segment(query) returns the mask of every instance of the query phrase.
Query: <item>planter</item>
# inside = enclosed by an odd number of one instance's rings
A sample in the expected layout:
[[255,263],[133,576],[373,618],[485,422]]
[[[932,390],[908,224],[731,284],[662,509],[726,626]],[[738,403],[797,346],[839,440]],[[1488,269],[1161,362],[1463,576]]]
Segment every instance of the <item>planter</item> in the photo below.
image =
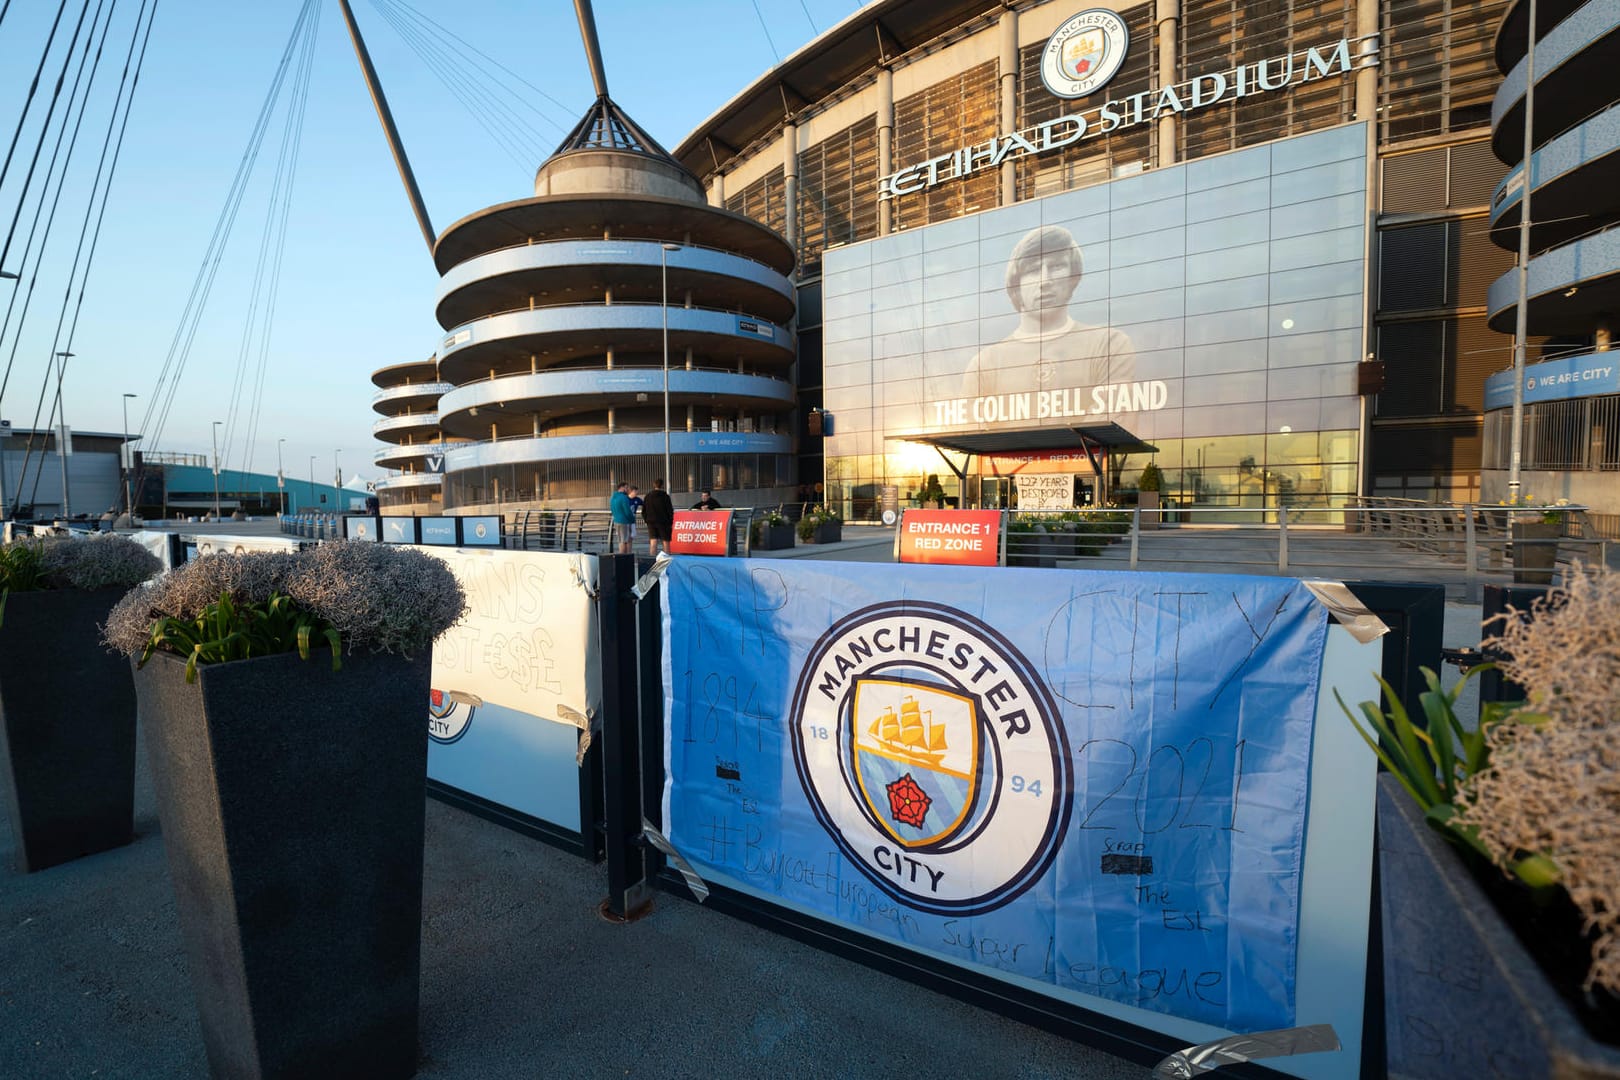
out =
[[1551,584],[1556,564],[1558,540],[1563,534],[1563,522],[1522,521],[1511,524],[1514,577],[1515,583],[1532,584]]
[[789,549],[795,546],[795,527],[791,522],[778,525],[762,525],[759,529],[759,539],[751,544],[754,550],[774,550]]
[[810,544],[824,544],[841,542],[841,522],[829,522],[816,525],[810,537],[803,542]]
[[7,777],[7,807],[17,840],[18,868],[27,873],[131,843],[133,835],[133,795],[135,756],[135,697],[127,660],[100,643],[100,627],[125,587],[89,591],[61,590],[12,593],[7,599],[0,641],[0,765]]
[[1139,491],[1137,499],[1137,505],[1140,511],[1139,516],[1139,527],[1143,530],[1157,529],[1160,524],[1160,491]]
[[1594,1040],[1449,845],[1425,823],[1421,813],[1392,775],[1379,776],[1378,819],[1384,1002],[1388,1074],[1391,1079],[1490,1076],[1592,1078],[1620,1078],[1620,1050]]
[[424,706],[429,694],[430,652],[410,660],[388,655],[347,656],[339,673],[317,652],[306,662],[293,653],[199,668],[197,684],[185,684],[183,660],[157,653],[135,679],[167,851],[211,1072],[220,1077],[350,1076],[407,1077],[416,1071],[426,756]]

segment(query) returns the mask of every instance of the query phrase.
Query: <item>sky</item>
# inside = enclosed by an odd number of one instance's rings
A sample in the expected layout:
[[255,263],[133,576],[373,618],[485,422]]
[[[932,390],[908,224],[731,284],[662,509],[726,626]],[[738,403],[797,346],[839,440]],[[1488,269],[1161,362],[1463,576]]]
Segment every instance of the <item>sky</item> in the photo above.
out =
[[[0,395],[0,416],[19,429],[47,425],[51,357],[70,350],[62,376],[64,420],[74,431],[121,431],[142,432],[147,451],[210,454],[217,435],[223,467],[275,471],[278,451],[287,474],[375,478],[371,372],[382,366],[429,357],[441,335],[432,313],[437,278],[367,92],[336,0],[314,0],[314,37],[297,156],[281,154],[298,63],[295,52],[228,238],[212,262],[213,282],[200,318],[186,319],[188,305],[254,127],[305,0],[160,0],[98,235],[90,195],[141,0],[14,0],[0,19],[0,147],[16,143],[0,185],[0,269],[22,277],[0,281],[0,363],[11,365]],[[591,103],[593,94],[572,4],[563,0],[351,0],[436,231],[488,205],[531,196],[534,170]],[[596,0],[596,17],[611,97],[668,149],[775,63],[862,6],[855,0]],[[453,42],[450,33],[513,73],[476,61],[513,92],[507,113],[482,107],[483,125],[435,73]],[[47,169],[62,121],[79,115],[67,102],[86,42],[99,40],[108,27],[93,81],[86,64],[77,99],[89,101],[70,157],[71,121],[54,172]],[[57,10],[64,11],[32,103],[24,109]],[[269,284],[281,214],[286,231],[272,310]],[[50,95],[69,59],[56,113],[40,144]],[[88,250],[94,237],[94,259],[70,279],[76,249]],[[424,60],[395,27],[432,46]],[[76,21],[87,7],[78,45],[68,56]],[[41,147],[30,186],[23,187],[37,144]],[[160,428],[158,413],[171,386],[174,394]]]

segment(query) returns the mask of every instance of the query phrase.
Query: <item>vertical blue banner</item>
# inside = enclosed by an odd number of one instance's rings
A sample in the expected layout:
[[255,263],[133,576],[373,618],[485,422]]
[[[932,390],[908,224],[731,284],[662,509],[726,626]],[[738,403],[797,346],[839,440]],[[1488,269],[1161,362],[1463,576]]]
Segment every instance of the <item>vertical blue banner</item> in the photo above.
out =
[[1308,766],[1328,615],[1299,581],[1263,577],[676,559],[664,574],[665,826],[671,840],[691,862],[914,948],[1239,1032],[1292,1026]]

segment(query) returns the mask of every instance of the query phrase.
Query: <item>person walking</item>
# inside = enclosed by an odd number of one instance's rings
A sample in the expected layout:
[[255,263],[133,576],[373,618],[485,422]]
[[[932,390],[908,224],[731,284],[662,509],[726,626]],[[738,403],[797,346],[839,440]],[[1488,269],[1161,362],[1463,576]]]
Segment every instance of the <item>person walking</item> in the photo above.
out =
[[622,482],[617,485],[610,502],[614,539],[620,554],[632,554],[635,518],[628,494],[629,484]]
[[698,502],[693,505],[692,509],[699,510],[716,510],[722,508],[722,504],[718,500],[713,497],[710,489],[704,489],[701,493],[702,497]]
[[647,493],[641,509],[642,518],[649,535],[651,553],[655,556],[662,551],[667,553],[673,525],[673,507],[671,498],[663,486],[664,480],[659,478],[654,481],[652,490]]

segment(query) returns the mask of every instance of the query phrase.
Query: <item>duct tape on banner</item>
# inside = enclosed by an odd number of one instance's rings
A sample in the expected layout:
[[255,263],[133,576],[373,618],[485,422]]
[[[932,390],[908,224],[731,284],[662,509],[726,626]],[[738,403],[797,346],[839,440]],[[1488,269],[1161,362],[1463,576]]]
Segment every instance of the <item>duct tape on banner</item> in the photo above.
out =
[[700,903],[707,899],[710,891],[707,885],[691,865],[667,839],[645,817],[642,822],[643,834],[647,841],[657,850],[663,854],[682,877],[691,893]]
[[1340,1040],[1330,1023],[1237,1035],[1184,1049],[1160,1061],[1151,1075],[1157,1080],[1185,1080],[1228,1065],[1284,1056],[1341,1050]]
[[1329,610],[1336,622],[1344,626],[1358,643],[1367,644],[1388,633],[1390,628],[1364,605],[1343,582],[1323,580],[1303,580],[1302,584],[1314,594]]
[[600,589],[593,583],[585,572],[584,556],[576,555],[572,562],[571,567],[575,581],[593,601],[598,598]]
[[557,720],[577,727],[580,731],[576,753],[576,767],[582,766],[584,758],[593,740],[593,729],[592,718],[588,712],[583,713],[566,705],[559,704],[557,708]]
[[670,564],[673,557],[666,552],[660,552],[652,567],[640,577],[632,589],[632,593],[638,601],[644,598],[657,582],[665,570]]

